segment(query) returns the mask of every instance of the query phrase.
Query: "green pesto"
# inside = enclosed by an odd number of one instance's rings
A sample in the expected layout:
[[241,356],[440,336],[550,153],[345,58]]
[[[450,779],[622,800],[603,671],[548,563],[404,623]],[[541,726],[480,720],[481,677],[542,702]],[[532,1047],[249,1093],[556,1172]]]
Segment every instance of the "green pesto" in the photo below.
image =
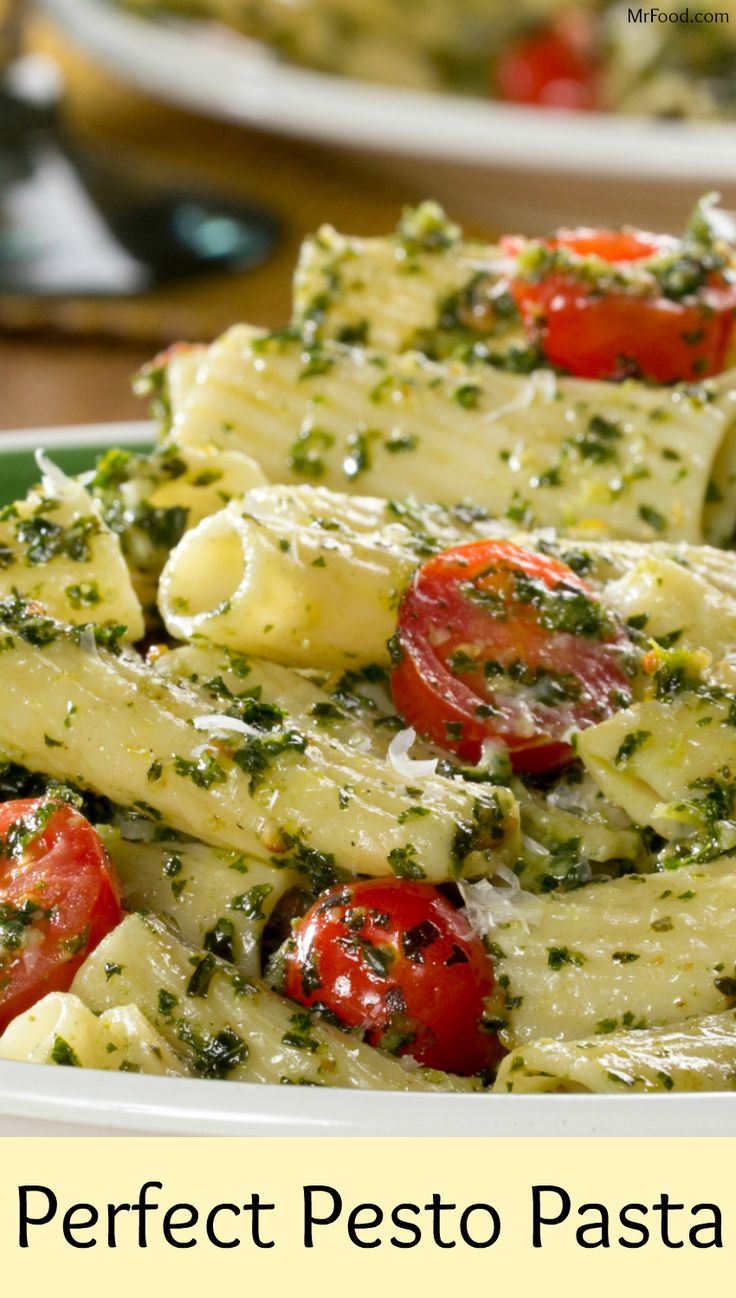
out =
[[261,920],[265,919],[263,908],[266,899],[273,890],[273,886],[269,884],[257,884],[239,896],[234,897],[230,904],[230,909],[244,914],[246,918],[253,920]]
[[219,917],[212,928],[205,933],[203,945],[206,951],[229,963],[233,963],[235,958],[234,943],[235,931],[233,923],[228,918]]
[[335,439],[333,435],[319,428],[310,426],[302,429],[289,450],[288,465],[296,474],[313,480],[323,477],[326,471],[323,456],[334,444]]
[[426,878],[426,873],[417,858],[418,854],[415,845],[410,843],[391,849],[388,854],[387,859],[392,872],[399,878],[417,881]]
[[651,737],[651,732],[644,730],[638,730],[627,733],[620,745],[614,758],[614,765],[619,766],[624,764],[637,752],[644,746]]
[[54,912],[27,898],[18,907],[9,902],[0,902],[0,951],[11,953],[22,947],[26,934],[37,922],[49,920]]
[[[55,558],[64,557],[78,563],[90,562],[92,555],[90,539],[100,533],[100,521],[92,515],[75,519],[69,526],[65,527],[49,518],[43,513],[36,512],[31,518],[18,521],[14,528],[16,541],[25,548],[25,563],[29,566],[49,563]],[[39,508],[48,510],[49,502],[43,502]]]
[[185,758],[178,755],[174,755],[173,767],[176,774],[183,778],[189,778],[198,788],[209,789],[215,785],[226,783],[227,778],[226,771],[208,751],[194,761]]
[[53,1044],[50,1052],[49,1059],[51,1063],[61,1066],[74,1067],[82,1067],[81,1061],[71,1046],[64,1038],[55,1033]]
[[291,1027],[282,1035],[282,1044],[315,1055],[320,1049],[320,1042],[313,1034],[313,1016],[309,1011],[299,1010],[290,1016]]
[[548,948],[548,965],[551,970],[558,971],[566,966],[581,967],[586,961],[586,957],[581,953],[569,949],[565,946],[561,947],[554,947]]
[[97,581],[87,581],[65,587],[65,595],[74,609],[78,609],[97,606],[102,600]]

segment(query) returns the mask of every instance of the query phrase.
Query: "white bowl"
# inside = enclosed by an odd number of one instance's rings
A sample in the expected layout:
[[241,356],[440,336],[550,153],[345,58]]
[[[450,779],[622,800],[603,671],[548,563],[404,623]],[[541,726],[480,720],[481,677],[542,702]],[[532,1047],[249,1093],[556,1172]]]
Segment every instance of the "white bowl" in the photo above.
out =
[[[541,1096],[450,1095],[273,1086],[157,1077],[0,1061],[0,1135],[330,1135],[576,1136],[675,1135],[720,1136],[736,1132],[736,1094],[600,1096],[575,1095]],[[29,481],[34,478],[33,451],[39,446],[51,452],[83,450],[91,459],[95,449],[113,445],[139,446],[153,439],[153,425],[141,422],[56,429],[39,429],[0,433],[0,494],[17,489],[18,456],[27,457]]]
[[158,1135],[431,1136],[722,1136],[736,1133],[736,1095],[589,1096],[583,1095],[537,1096],[442,1095],[286,1087],[150,1077],[0,1062],[0,1135]]
[[678,228],[700,191],[719,188],[727,205],[736,206],[736,124],[673,122],[602,113],[571,113],[371,84],[285,64],[256,42],[207,24],[164,17],[143,18],[108,0],[41,0],[53,19],[72,37],[121,76],[155,96],[212,117],[261,129],[316,140],[354,155],[356,149],[370,156],[370,165],[391,170],[407,190],[406,197],[436,197],[446,204],[457,218],[540,233],[563,222],[609,223],[634,222],[649,227]]

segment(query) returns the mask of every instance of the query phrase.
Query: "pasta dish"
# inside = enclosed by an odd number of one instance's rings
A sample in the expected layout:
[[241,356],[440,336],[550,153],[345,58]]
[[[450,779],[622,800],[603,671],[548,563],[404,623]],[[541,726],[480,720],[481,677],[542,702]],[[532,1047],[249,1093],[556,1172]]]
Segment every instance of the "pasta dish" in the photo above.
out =
[[425,0],[420,11],[398,0],[252,0],[245,6],[229,0],[126,0],[138,12],[210,19],[266,43],[282,59],[344,76],[419,90],[495,98],[503,102],[577,111],[600,110],[674,119],[731,120],[736,114],[736,15],[733,0],[710,4],[700,0],[686,6],[678,0],[663,0],[658,7],[631,5],[625,0],[528,0],[513,6],[502,0]]
[[546,238],[473,243],[431,202],[406,213],[393,236],[362,240],[325,227],[302,247],[290,325],[270,333],[240,324],[209,346],[179,344],[153,361],[136,381],[153,406],[158,438],[150,454],[114,448],[76,479],[39,452],[39,486],[0,512],[0,1058],[67,1066],[251,1082],[445,1092],[656,1092],[733,1089],[736,1067],[736,723],[736,228],[708,195],[679,238],[633,230],[564,229]]

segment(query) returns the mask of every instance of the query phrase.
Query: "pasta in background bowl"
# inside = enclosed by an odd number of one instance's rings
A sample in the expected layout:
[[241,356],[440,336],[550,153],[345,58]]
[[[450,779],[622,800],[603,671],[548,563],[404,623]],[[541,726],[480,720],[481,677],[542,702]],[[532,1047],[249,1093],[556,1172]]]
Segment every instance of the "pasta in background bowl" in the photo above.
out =
[[[540,211],[550,224],[576,220],[604,223],[634,219],[652,228],[667,227],[673,211],[685,209],[700,188],[719,186],[729,206],[735,205],[731,125],[714,117],[710,107],[695,103],[681,74],[663,77],[665,94],[671,94],[675,117],[664,102],[632,104],[630,112],[584,111],[503,102],[478,95],[441,93],[397,84],[380,84],[284,61],[266,44],[180,9],[177,13],[115,5],[104,0],[43,0],[54,22],[105,66],[151,94],[209,116],[281,134],[317,140],[361,158],[364,169],[396,173],[402,192],[420,197],[427,191],[427,160],[432,159],[432,191],[458,215],[480,226],[538,229]],[[627,43],[625,90],[641,82],[642,95],[653,94],[647,70],[632,58],[631,45],[645,64],[661,36],[660,25],[624,24]],[[734,20],[728,25],[690,28],[697,47],[703,34],[731,45]],[[526,21],[524,10],[494,0],[489,10]],[[473,52],[482,50],[480,63],[491,61],[487,39],[471,39]],[[366,8],[399,12],[399,3]],[[447,17],[446,0],[432,7]],[[395,61],[382,56],[381,68],[395,67]],[[678,40],[679,28],[661,28]],[[462,24],[453,22],[453,36],[462,33]],[[401,48],[415,49],[411,40]]]
[[281,59],[353,78],[426,91],[468,95],[567,111],[601,110],[668,118],[732,119],[736,110],[736,35],[731,27],[736,15],[730,2],[719,9],[699,2],[688,11],[688,22],[680,19],[681,7],[672,1],[657,9],[660,18],[616,0],[528,0],[513,8],[501,0],[430,0],[417,15],[398,0],[305,0],[296,5],[279,0],[257,0],[244,9],[228,0],[200,0],[195,4],[166,0],[132,0],[130,7],[145,14],[170,13],[190,18],[208,18],[268,44]]

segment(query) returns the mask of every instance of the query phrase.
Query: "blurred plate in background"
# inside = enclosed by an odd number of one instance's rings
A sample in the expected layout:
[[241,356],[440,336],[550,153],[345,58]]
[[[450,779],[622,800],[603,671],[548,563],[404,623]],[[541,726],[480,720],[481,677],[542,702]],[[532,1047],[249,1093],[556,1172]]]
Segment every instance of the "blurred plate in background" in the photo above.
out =
[[204,114],[269,131],[313,139],[343,149],[365,151],[427,195],[439,197],[457,217],[513,227],[548,228],[575,215],[577,221],[634,221],[651,226],[679,226],[692,199],[705,188],[720,188],[727,204],[736,205],[736,124],[660,121],[596,113],[569,113],[505,105],[488,101],[385,87],[298,68],[279,61],[267,48],[214,25],[174,18],[146,19],[103,0],[43,0],[45,8],[62,30],[124,78],[156,96]]
[[736,180],[736,125],[653,121],[598,113],[574,113],[516,107],[487,101],[379,86],[298,68],[279,61],[264,46],[204,23],[171,19],[151,20],[134,15],[103,0],[45,0],[45,7],[66,30],[124,76],[161,97],[205,113],[275,131],[343,145],[413,154],[479,164],[523,164],[528,167],[626,177],[665,178],[674,174],[693,181]]

